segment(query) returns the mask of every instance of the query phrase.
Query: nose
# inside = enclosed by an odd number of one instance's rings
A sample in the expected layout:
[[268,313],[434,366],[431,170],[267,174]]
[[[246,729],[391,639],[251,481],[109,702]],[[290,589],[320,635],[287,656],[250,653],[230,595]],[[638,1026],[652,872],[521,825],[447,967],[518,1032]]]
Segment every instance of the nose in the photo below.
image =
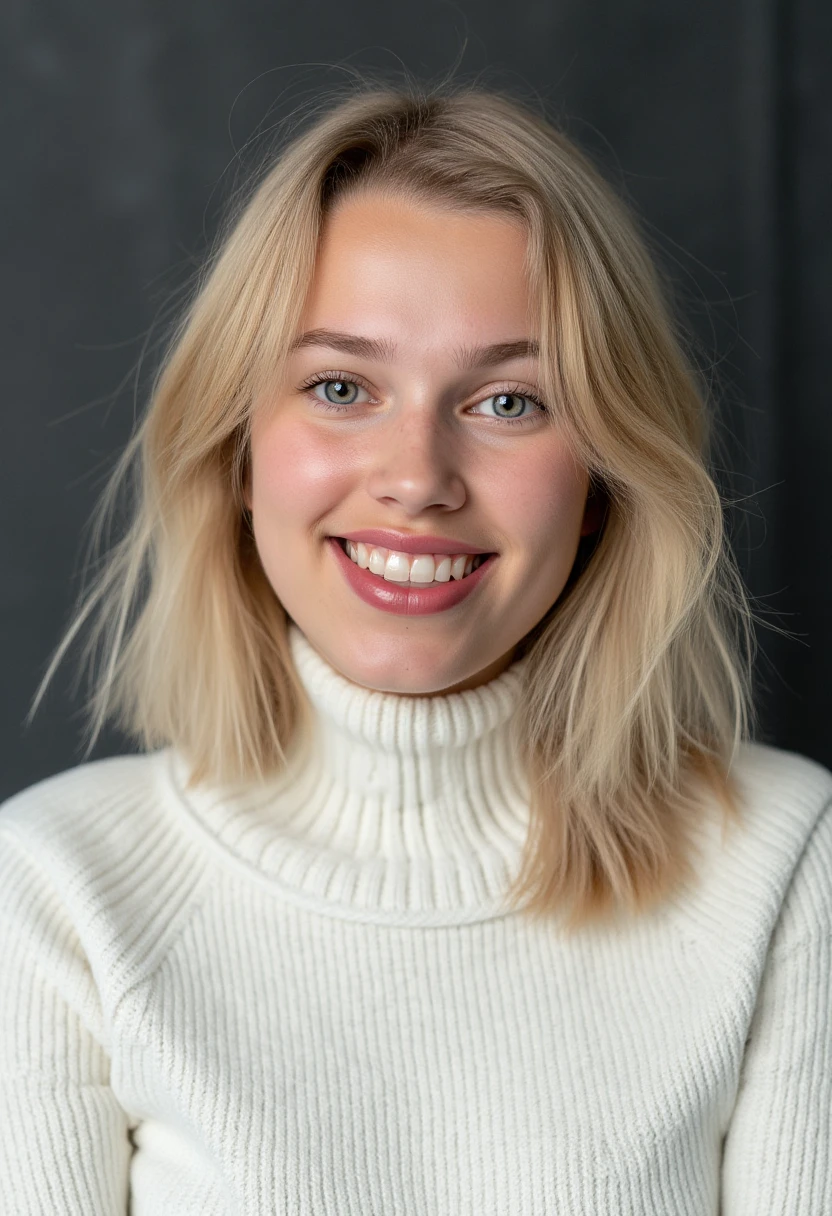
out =
[[408,516],[417,516],[432,508],[456,510],[464,504],[466,497],[464,469],[464,445],[458,442],[441,423],[434,409],[424,402],[412,408],[394,412],[373,434],[369,442],[374,446],[368,462],[367,491],[374,499],[388,506],[398,506]]

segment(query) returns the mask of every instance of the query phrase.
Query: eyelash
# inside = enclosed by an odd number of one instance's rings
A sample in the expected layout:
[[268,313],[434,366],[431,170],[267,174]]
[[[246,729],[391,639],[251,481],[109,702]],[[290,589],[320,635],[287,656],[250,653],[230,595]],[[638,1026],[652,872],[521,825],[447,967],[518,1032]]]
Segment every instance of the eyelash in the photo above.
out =
[[[308,392],[317,385],[331,381],[341,381],[345,383],[355,384],[368,392],[372,392],[366,382],[354,374],[347,375],[333,370],[328,372],[316,374],[299,386],[299,390],[311,396],[316,406],[328,412],[341,413],[350,410],[355,403],[341,405],[323,400]],[[505,385],[481,400],[487,400],[491,397],[501,395],[516,395],[537,405],[541,413],[548,413],[548,408],[536,395],[528,391],[523,391],[519,385]],[[536,416],[533,414],[519,419],[507,419],[496,418],[492,420],[505,425],[527,425]]]

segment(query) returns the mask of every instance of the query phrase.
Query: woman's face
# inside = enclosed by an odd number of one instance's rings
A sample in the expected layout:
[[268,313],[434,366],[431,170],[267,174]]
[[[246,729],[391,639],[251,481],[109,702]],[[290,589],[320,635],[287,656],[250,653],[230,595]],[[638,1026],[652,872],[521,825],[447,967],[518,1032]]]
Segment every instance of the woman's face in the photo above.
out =
[[[516,646],[558,599],[574,563],[580,536],[598,526],[591,509],[586,509],[588,479],[558,428],[548,425],[539,405],[534,308],[524,272],[525,232],[507,216],[457,211],[371,192],[343,201],[325,222],[316,270],[285,380],[254,403],[248,500],[259,557],[274,592],[314,648],[349,680],[366,687],[403,694],[433,694],[472,688],[493,678],[511,663]],[[371,528],[398,534],[374,539],[357,554],[370,569],[352,563],[336,539]],[[460,554],[495,553],[466,586]],[[424,558],[413,569],[399,547],[409,539]],[[437,538],[450,542],[448,556],[439,551]]]

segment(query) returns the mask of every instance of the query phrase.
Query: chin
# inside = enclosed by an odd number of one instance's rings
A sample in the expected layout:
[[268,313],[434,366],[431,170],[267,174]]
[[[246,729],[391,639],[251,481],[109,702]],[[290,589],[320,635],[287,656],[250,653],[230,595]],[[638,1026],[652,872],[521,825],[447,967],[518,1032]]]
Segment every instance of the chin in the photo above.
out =
[[426,655],[421,658],[407,655],[409,642],[405,641],[385,656],[376,647],[372,654],[348,654],[336,646],[333,650],[333,665],[349,680],[371,690],[387,693],[413,696],[438,694],[471,677],[475,673],[450,667],[447,662],[432,662]]

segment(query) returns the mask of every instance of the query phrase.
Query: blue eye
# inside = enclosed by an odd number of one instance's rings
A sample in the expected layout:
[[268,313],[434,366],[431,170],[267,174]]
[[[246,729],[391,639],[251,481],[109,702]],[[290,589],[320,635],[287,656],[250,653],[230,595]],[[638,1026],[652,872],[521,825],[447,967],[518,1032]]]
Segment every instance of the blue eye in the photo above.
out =
[[330,403],[348,405],[354,403],[358,396],[360,386],[350,380],[330,379],[319,382],[312,390],[319,388],[323,389],[324,399]]
[[[372,399],[366,386],[356,379],[349,378],[332,370],[329,374],[323,374],[301,386],[302,390],[312,395],[324,410],[342,413],[361,400],[362,404]],[[519,391],[520,386],[512,386],[480,400],[474,408],[475,412],[486,402],[493,403],[492,419],[506,425],[528,425],[533,423],[537,414],[548,414],[548,408],[532,393]],[[362,392],[366,395],[362,400],[358,395]],[[526,409],[529,405],[534,406],[532,410]]]
[[[492,416],[505,423],[523,423],[530,422],[536,414],[542,414],[547,412],[545,406],[530,393],[502,392],[486,397],[480,404],[491,402],[497,412]],[[519,413],[526,404],[530,404],[536,408],[530,412]]]

